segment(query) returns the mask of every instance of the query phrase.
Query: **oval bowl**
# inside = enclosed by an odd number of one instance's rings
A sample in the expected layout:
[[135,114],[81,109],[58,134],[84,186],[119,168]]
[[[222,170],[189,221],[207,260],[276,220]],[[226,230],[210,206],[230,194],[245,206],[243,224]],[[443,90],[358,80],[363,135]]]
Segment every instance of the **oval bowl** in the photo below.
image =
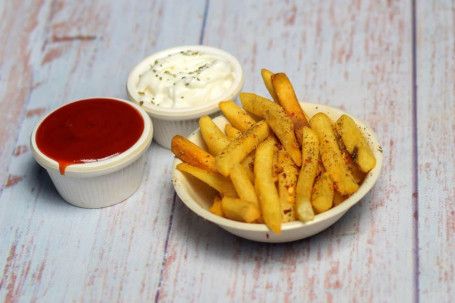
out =
[[[274,243],[289,242],[307,238],[320,232],[332,225],[344,215],[349,209],[360,201],[371,189],[378,179],[381,170],[383,157],[382,152],[382,148],[373,130],[358,119],[349,114],[354,119],[367,140],[376,158],[376,167],[368,173],[358,191],[340,204],[327,211],[315,216],[314,220],[305,223],[297,221],[282,224],[282,233],[278,235],[272,232],[265,224],[245,223],[223,218],[211,213],[209,210],[215,196],[216,192],[200,181],[191,176],[183,173],[176,169],[176,165],[182,162],[179,158],[174,159],[172,170],[172,181],[176,192],[183,203],[195,213],[205,219],[216,224],[225,230],[237,236],[254,241]],[[348,114],[339,109],[324,105],[311,103],[301,103],[302,107],[308,116],[311,117],[318,112],[322,112],[328,115],[335,122],[342,114]],[[189,135],[188,139],[198,145],[205,148],[205,144],[201,136],[199,128]],[[218,116],[213,121],[223,130],[225,125],[229,121],[223,116]]]

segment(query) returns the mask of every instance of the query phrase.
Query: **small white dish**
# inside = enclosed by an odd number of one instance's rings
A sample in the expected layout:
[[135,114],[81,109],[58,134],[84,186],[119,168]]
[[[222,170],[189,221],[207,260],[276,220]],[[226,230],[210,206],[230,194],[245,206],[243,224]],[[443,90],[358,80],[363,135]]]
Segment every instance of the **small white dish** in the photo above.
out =
[[[244,83],[244,72],[238,60],[230,54],[220,49],[212,47],[200,45],[188,45],[168,49],[155,53],[141,61],[130,73],[127,80],[127,93],[130,100],[139,105],[149,114],[153,122],[155,128],[154,139],[158,144],[170,150],[172,137],[177,134],[185,136],[189,135],[191,131],[198,127],[198,119],[204,115],[214,116],[219,114],[218,103],[221,101],[232,100],[236,99]],[[165,57],[171,54],[188,51],[190,50],[215,55],[224,59],[231,64],[234,80],[230,88],[212,100],[202,105],[191,107],[178,108],[157,106],[150,103],[141,102],[141,97],[137,89],[137,85],[141,75],[150,70],[150,66],[157,60]]]
[[[174,159],[172,172],[172,181],[175,189],[178,195],[185,205],[198,215],[207,220],[216,224],[227,231],[240,237],[254,241],[275,243],[284,242],[289,242],[306,238],[316,234],[324,230],[335,223],[339,219],[353,206],[359,202],[371,189],[377,180],[381,170],[383,157],[381,146],[373,130],[357,119],[350,115],[355,121],[365,136],[376,158],[376,167],[368,173],[359,190],[339,205],[323,213],[316,215],[314,220],[305,223],[298,221],[282,224],[282,230],[280,235],[273,233],[265,224],[243,223],[220,217],[212,213],[208,210],[212,203],[216,193],[210,188],[198,180],[176,169],[176,165],[182,162],[177,158]],[[324,105],[309,103],[301,103],[302,107],[309,117],[319,112],[323,112],[334,120],[338,119],[344,112],[338,109]],[[198,129],[187,138],[201,147],[205,145]],[[214,121],[222,130],[227,122],[224,116],[214,118]]]
[[153,125],[147,113],[138,106],[128,101],[114,98],[93,98],[76,101],[73,103],[96,99],[105,99],[124,103],[138,111],[140,117],[143,121],[144,126],[141,134],[138,140],[129,148],[125,151],[119,154],[106,159],[85,163],[72,164],[66,167],[63,174],[61,174],[59,163],[42,152],[38,146],[37,141],[37,131],[41,124],[52,114],[68,104],[63,105],[50,113],[37,124],[31,135],[31,140],[30,144],[35,159],[42,167],[46,169],[57,190],[63,199],[69,203],[84,208],[100,208],[110,206],[123,201],[133,194],[137,189],[141,183],[145,166],[145,159],[144,154],[150,145],[153,135]]

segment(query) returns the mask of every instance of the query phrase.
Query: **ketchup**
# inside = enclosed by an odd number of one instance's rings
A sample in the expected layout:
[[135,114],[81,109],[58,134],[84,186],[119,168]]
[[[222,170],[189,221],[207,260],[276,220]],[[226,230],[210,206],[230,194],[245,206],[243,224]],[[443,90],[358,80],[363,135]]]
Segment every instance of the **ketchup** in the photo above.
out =
[[136,109],[124,102],[100,98],[83,100],[68,104],[58,109],[45,118],[38,128],[36,135],[36,143],[40,151],[50,158],[58,162],[60,173],[63,175],[67,166],[74,164],[93,162],[107,159],[126,151],[136,143],[143,133],[144,123],[142,116]]

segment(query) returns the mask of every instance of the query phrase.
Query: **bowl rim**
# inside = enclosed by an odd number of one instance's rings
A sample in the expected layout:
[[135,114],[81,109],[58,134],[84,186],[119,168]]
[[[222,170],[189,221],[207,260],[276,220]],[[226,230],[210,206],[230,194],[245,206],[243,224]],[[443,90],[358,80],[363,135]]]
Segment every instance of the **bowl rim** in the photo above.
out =
[[86,163],[79,163],[70,165],[65,168],[64,176],[75,177],[98,176],[107,174],[121,169],[127,166],[141,156],[147,149],[151,143],[153,136],[153,125],[151,120],[147,113],[141,108],[135,104],[129,101],[117,98],[109,97],[91,97],[66,103],[58,107],[51,111],[37,123],[30,136],[30,144],[35,160],[46,169],[59,171],[59,166],[58,162],[41,152],[36,143],[36,134],[39,127],[44,120],[52,114],[64,106],[78,102],[82,102],[97,99],[112,100],[118,102],[122,102],[136,109],[139,113],[144,122],[144,128],[140,137],[129,149],[118,155],[98,161]]
[[[367,175],[362,184],[357,191],[340,204],[321,214],[317,214],[313,220],[308,222],[295,221],[282,224],[282,232],[285,231],[295,230],[300,228],[313,226],[337,216],[341,216],[362,199],[371,189],[377,181],[381,171],[383,158],[382,146],[373,130],[359,119],[347,113],[340,109],[326,105],[306,102],[300,102],[302,108],[306,111],[311,107],[327,114],[338,117],[344,114],[352,117],[361,130],[363,134],[367,134],[366,138],[376,158],[376,166]],[[257,232],[271,232],[269,228],[264,224],[240,222],[217,216],[198,204],[186,190],[179,178],[186,178],[183,173],[176,169],[177,164],[183,162],[176,157],[174,157],[172,169],[172,179],[175,190],[177,194],[184,204],[199,216],[224,228],[244,231]],[[227,123],[227,119],[222,114],[212,120],[219,126]],[[198,128],[188,136],[189,140],[196,143],[195,140],[201,130]]]
[[[229,53],[221,49],[204,45],[183,45],[162,50],[150,55],[138,63],[131,71],[128,76],[126,86],[127,94],[129,99],[143,108],[151,117],[166,120],[185,120],[197,118],[203,115],[208,115],[219,110],[217,105],[220,101],[236,99],[235,98],[243,87],[244,83],[244,72],[239,60]],[[201,105],[190,107],[179,108],[161,107],[146,103],[141,104],[137,101],[140,97],[134,87],[140,75],[149,69],[150,62],[154,62],[157,58],[162,58],[170,54],[176,53],[187,50],[193,50],[215,55],[222,57],[230,63],[233,68],[234,80],[230,89],[212,101]]]

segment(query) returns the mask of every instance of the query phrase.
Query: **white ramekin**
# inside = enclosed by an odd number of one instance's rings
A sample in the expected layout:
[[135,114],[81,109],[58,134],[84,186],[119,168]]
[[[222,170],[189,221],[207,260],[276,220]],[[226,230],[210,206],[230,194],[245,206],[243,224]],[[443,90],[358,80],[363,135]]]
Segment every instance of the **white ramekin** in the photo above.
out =
[[30,145],[35,159],[42,167],[46,169],[57,190],[64,200],[73,205],[85,208],[100,208],[110,206],[123,201],[133,194],[137,189],[141,183],[145,166],[145,161],[144,154],[150,145],[153,135],[153,125],[147,113],[138,106],[128,101],[114,98],[108,98],[100,97],[81,100],[75,102],[83,101],[93,99],[107,99],[119,102],[123,102],[136,109],[140,114],[144,122],[144,129],[141,136],[135,144],[124,152],[108,159],[94,162],[70,165],[66,167],[64,175],[60,174],[58,162],[50,158],[41,152],[36,143],[36,133],[41,123],[51,114],[59,109],[59,107],[50,113],[39,122],[32,132]]
[[127,82],[127,92],[129,99],[139,105],[140,96],[135,88],[139,80],[140,75],[150,69],[150,65],[158,59],[171,54],[189,50],[202,52],[219,56],[223,58],[229,62],[233,68],[234,74],[234,81],[230,89],[215,99],[203,105],[185,108],[171,108],[161,107],[146,103],[140,105],[151,117],[155,129],[154,140],[160,145],[166,148],[170,149],[172,137],[177,134],[185,136],[198,127],[198,121],[201,116],[206,115],[213,117],[219,115],[220,111],[218,105],[219,101],[232,100],[236,99],[244,83],[244,72],[238,60],[228,53],[220,49],[201,45],[191,45],[187,46],[181,46],[164,50],[156,53],[148,57],[142,61],[130,72]]

